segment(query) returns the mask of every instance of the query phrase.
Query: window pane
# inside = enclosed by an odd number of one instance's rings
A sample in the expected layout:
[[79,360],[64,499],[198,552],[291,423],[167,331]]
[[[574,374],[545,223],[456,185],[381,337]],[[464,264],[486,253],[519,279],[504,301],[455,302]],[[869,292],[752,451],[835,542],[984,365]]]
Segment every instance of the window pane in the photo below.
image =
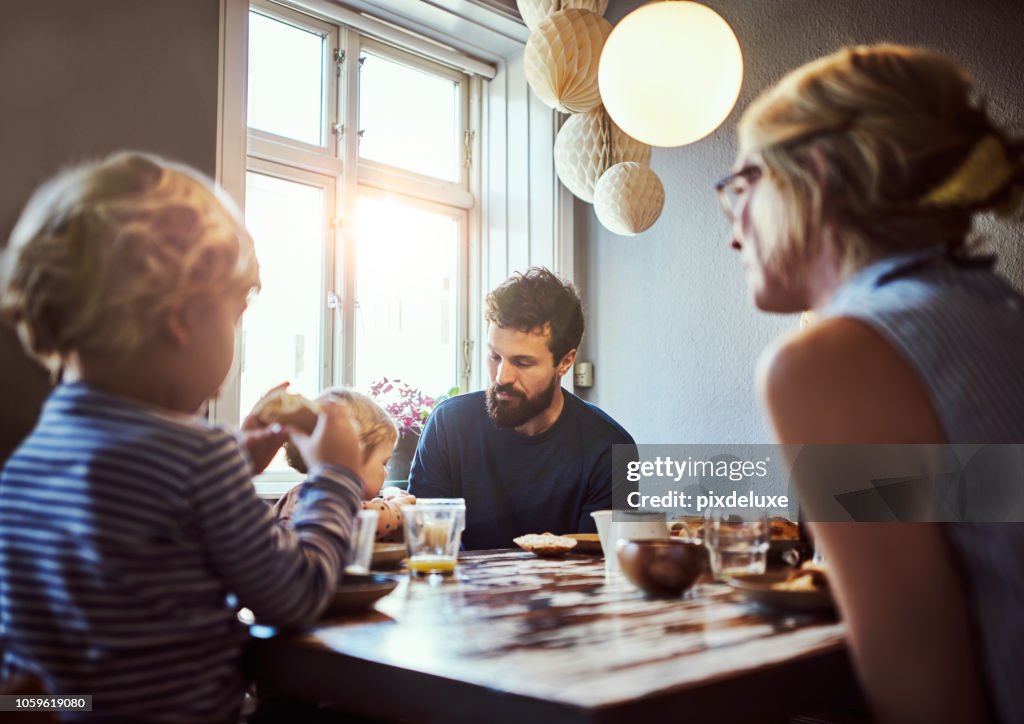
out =
[[323,144],[323,64],[327,43],[321,35],[299,28],[255,12],[250,12],[248,86],[248,125],[253,128],[284,136],[318,146]]
[[[324,287],[325,210],[323,189],[250,171],[247,175],[246,206],[246,223],[254,237],[260,266],[262,288],[243,315],[242,328],[243,341],[240,402],[242,418],[263,393],[280,382],[291,381],[291,390],[314,398],[322,388],[321,370]],[[280,454],[269,470],[288,470]]]
[[360,76],[359,127],[363,134],[360,144],[360,157],[450,181],[458,181],[458,149],[459,117],[457,105],[457,84],[450,79],[433,75],[371,53],[365,53]]
[[383,377],[402,380],[433,396],[444,393],[457,383],[456,353],[458,274],[460,227],[457,216],[416,206],[397,197],[363,193],[358,202],[357,249],[357,292],[355,384],[365,390],[373,380]]

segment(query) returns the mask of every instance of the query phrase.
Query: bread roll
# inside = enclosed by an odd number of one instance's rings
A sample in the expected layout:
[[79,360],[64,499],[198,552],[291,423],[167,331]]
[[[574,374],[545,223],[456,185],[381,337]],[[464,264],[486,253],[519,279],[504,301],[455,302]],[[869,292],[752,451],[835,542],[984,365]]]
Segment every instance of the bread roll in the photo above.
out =
[[300,395],[283,389],[274,391],[259,400],[253,409],[252,414],[263,423],[267,425],[277,423],[293,427],[308,435],[312,433],[316,425],[320,407],[319,404]]

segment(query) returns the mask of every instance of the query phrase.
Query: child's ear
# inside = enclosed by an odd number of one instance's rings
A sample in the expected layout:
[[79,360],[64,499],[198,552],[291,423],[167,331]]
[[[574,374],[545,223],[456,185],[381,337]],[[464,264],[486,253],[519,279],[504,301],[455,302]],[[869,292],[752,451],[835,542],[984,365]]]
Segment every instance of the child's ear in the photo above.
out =
[[185,347],[190,339],[190,319],[186,306],[178,304],[173,306],[166,311],[161,324],[163,336],[173,347]]

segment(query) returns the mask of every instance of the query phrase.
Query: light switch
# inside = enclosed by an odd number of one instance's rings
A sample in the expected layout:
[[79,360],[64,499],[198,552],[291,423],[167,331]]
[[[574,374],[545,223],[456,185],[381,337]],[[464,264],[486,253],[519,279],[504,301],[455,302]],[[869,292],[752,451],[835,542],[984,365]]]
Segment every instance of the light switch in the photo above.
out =
[[588,362],[579,362],[574,365],[574,386],[580,388],[589,388],[593,387],[594,381],[594,368],[592,363]]

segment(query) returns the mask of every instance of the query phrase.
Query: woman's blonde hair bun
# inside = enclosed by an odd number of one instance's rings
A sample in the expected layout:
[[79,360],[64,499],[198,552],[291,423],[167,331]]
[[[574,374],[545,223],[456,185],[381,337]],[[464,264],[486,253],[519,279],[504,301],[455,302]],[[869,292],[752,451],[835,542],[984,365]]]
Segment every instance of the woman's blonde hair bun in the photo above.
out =
[[1024,174],[1024,147],[996,125],[976,98],[974,83],[965,69],[946,55],[928,49],[882,44],[848,47],[796,69],[759,96],[744,113],[739,125],[741,154],[760,154],[765,168],[785,198],[784,236],[797,254],[806,253],[821,224],[832,224],[843,241],[840,252],[846,265],[855,267],[878,255],[939,244],[955,247],[965,244],[975,212],[1008,212],[1018,207]]

